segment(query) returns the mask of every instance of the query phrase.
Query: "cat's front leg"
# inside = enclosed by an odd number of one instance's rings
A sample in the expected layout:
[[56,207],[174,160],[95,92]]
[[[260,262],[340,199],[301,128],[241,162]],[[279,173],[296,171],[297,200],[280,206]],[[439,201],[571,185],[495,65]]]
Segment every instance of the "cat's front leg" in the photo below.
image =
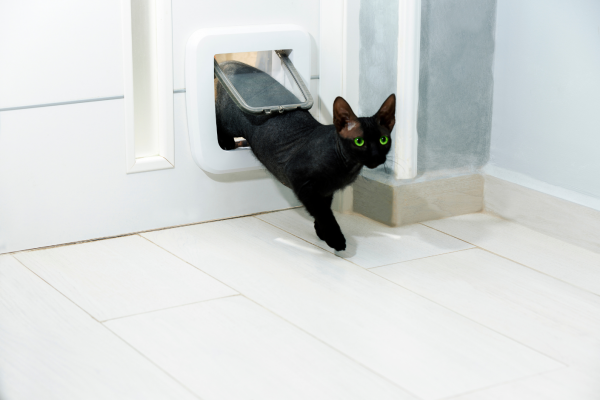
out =
[[316,193],[306,191],[298,196],[300,200],[305,206],[307,210],[315,219],[314,225],[317,236],[331,247],[338,251],[346,250],[346,240],[331,210],[332,196],[322,196]]

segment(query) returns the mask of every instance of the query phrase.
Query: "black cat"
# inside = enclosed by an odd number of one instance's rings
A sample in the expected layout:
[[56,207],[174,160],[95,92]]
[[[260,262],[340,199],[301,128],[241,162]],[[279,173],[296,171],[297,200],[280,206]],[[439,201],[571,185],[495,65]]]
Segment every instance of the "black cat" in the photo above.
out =
[[[390,95],[373,117],[358,118],[344,99],[338,96],[333,103],[334,125],[322,125],[307,111],[301,110],[269,115],[252,115],[244,113],[236,106],[219,82],[216,93],[216,112],[219,143],[224,149],[235,149],[234,137],[242,137],[246,139],[256,157],[284,185],[291,188],[315,220],[314,226],[317,235],[331,247],[339,251],[346,249],[345,239],[331,210],[333,193],[352,183],[357,177],[363,165],[374,168],[384,163],[392,145],[390,135],[395,123],[395,94]],[[273,105],[274,98],[282,102],[278,104],[291,104],[299,102],[291,93],[267,74],[240,62],[228,61],[220,65],[226,75],[233,81],[238,77],[253,75],[252,83],[245,86],[239,83],[235,87],[252,106]]]

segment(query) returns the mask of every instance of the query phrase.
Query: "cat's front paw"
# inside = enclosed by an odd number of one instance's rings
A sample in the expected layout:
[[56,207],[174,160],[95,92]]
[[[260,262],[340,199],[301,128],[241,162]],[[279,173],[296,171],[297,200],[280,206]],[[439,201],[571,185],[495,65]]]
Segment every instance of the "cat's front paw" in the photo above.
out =
[[325,241],[329,246],[333,248],[337,251],[342,251],[346,249],[346,241],[344,236],[340,233],[339,235],[333,235],[333,237],[328,237]]
[[344,235],[337,229],[329,229],[331,230],[324,229],[322,225],[315,221],[314,225],[316,234],[320,239],[324,241],[332,248],[338,251],[342,251],[346,249],[346,243]]

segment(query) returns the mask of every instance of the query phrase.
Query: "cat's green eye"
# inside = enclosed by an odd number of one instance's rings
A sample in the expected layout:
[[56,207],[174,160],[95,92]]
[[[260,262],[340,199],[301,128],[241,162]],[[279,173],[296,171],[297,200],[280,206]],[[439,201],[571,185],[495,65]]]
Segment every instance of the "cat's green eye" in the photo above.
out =
[[354,142],[356,146],[360,147],[364,145],[364,139],[360,137],[358,137],[354,139]]
[[380,140],[381,145],[386,145],[388,143],[389,139],[387,136],[382,136],[381,135]]

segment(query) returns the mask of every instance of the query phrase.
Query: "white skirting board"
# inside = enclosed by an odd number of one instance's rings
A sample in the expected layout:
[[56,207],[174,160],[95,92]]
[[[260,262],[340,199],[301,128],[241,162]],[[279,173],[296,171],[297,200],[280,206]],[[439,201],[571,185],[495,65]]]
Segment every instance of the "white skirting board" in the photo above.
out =
[[484,205],[484,210],[489,213],[497,215],[505,219],[513,221],[535,230],[596,252],[600,253],[600,211],[505,180],[485,174]]

